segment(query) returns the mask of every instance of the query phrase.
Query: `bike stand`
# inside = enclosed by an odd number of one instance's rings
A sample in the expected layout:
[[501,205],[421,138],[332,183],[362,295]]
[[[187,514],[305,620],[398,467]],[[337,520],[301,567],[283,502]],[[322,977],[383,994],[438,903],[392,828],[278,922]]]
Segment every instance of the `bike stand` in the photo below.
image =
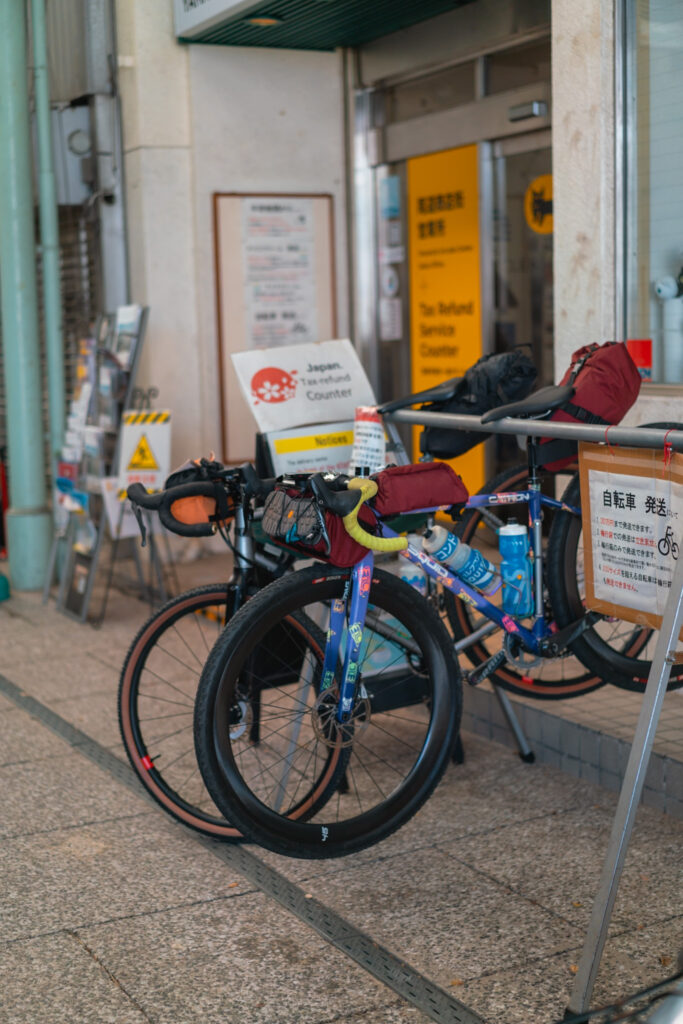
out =
[[[531,748],[507,694],[499,687],[493,684],[493,690],[505,717],[509,728],[513,735],[517,744],[519,757],[526,763],[535,763],[535,754]],[[451,761],[455,764],[463,764],[465,760],[464,748],[461,735],[459,732],[455,739],[451,753]]]
[[493,690],[496,697],[507,722],[508,726],[514,737],[517,744],[519,756],[526,763],[535,763],[535,754],[531,748],[511,703],[505,691],[500,687],[493,683]]

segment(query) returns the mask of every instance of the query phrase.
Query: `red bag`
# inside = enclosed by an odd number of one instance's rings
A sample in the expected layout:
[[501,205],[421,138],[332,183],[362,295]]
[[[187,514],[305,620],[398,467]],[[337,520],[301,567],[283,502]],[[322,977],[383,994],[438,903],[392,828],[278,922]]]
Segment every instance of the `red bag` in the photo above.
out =
[[463,504],[467,502],[469,494],[460,476],[446,462],[433,462],[390,467],[372,476],[378,486],[377,494],[371,503],[380,516],[398,515],[419,509]]
[[[553,412],[549,421],[588,424],[617,425],[638,398],[641,382],[640,374],[624,343],[616,342],[607,342],[602,345],[594,344],[582,347],[573,354],[571,364],[559,383],[563,385],[574,385],[575,392],[571,400]],[[542,438],[540,442],[541,446],[540,464],[550,471],[556,472],[564,468],[574,461],[578,450],[577,442],[563,439]]]

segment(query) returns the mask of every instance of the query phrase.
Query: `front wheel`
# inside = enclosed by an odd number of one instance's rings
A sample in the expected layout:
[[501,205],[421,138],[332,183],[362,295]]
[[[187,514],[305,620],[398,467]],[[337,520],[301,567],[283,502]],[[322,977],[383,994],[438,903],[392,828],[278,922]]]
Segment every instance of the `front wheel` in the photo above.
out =
[[[218,808],[251,839],[280,854],[320,859],[352,853],[382,840],[407,821],[430,795],[445,769],[461,714],[461,683],[448,634],[431,606],[408,585],[381,570],[373,570],[368,616],[364,627],[354,708],[348,725],[341,729],[334,720],[340,667],[324,687],[313,685],[313,660],[321,657],[303,634],[291,640],[302,651],[299,677],[279,679],[268,657],[272,637],[287,620],[328,629],[331,602],[345,602],[350,573],[315,564],[274,583],[258,594],[235,616],[215,647],[202,674],[195,711],[196,755],[206,783]],[[260,703],[258,744],[247,731],[234,728],[237,713],[250,718],[257,695]]]

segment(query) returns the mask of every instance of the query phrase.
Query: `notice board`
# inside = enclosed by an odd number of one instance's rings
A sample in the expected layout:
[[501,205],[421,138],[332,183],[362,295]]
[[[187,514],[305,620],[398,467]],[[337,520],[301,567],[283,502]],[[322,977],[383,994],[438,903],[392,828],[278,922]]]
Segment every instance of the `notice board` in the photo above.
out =
[[632,622],[659,628],[671,592],[674,570],[683,546],[683,454],[673,452],[666,460],[662,450],[629,449],[581,443],[579,447],[579,459],[584,547],[585,603],[588,608]]
[[[455,376],[460,376],[482,356],[480,295],[481,291],[477,145],[469,145],[407,160],[407,175],[410,287],[411,358],[411,385],[413,392],[427,389]],[[480,445],[451,463],[473,493],[484,484],[484,452]]]
[[253,424],[232,368],[231,355],[237,352],[330,340],[336,336],[333,200],[328,194],[271,194],[215,193],[213,199],[220,400],[222,427],[222,459],[230,464],[254,457]]

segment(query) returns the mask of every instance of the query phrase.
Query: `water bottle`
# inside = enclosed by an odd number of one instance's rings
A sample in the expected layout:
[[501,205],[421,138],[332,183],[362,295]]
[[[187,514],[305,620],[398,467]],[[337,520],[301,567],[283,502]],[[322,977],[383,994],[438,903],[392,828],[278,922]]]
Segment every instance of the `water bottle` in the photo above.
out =
[[500,569],[503,582],[502,608],[505,613],[520,617],[531,615],[533,611],[532,568],[529,556],[529,543],[527,527],[514,521],[499,528],[499,548],[502,559]]
[[[424,570],[420,565],[415,563],[399,554],[398,559],[398,574],[402,580],[412,586],[421,594],[426,596],[428,587],[427,584],[427,576]],[[412,534],[408,534],[407,539],[411,547],[419,549],[422,539],[419,535]]]
[[490,592],[497,586],[496,567],[477,550],[471,548],[443,527],[437,525],[426,532],[423,538],[423,550],[438,561],[448,566],[464,582],[485,592]]

